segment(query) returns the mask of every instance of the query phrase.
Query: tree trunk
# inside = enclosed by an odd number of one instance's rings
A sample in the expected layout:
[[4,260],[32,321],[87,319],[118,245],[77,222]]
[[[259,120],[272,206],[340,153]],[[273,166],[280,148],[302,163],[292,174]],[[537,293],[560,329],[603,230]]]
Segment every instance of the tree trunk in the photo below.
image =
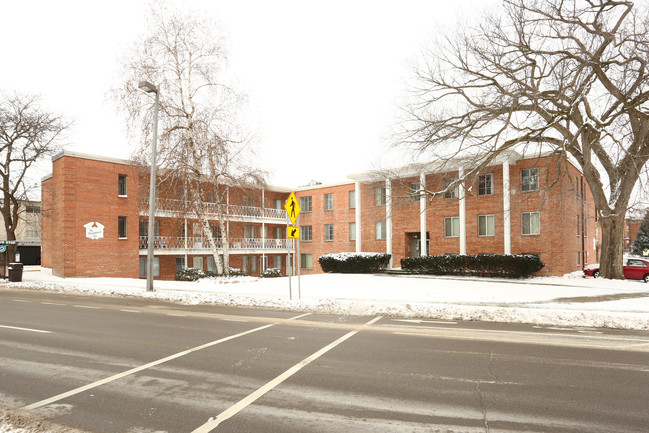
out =
[[602,239],[600,259],[601,266],[600,269],[600,276],[604,278],[615,279],[624,279],[623,268],[623,247],[622,242],[625,223],[625,213],[602,216],[599,221],[602,232]]

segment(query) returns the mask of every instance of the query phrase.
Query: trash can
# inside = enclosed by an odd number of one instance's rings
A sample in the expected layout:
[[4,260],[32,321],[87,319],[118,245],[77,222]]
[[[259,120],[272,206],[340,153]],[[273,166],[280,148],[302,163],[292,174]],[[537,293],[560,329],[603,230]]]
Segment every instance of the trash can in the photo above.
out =
[[22,280],[23,268],[23,264],[21,263],[10,263],[8,266],[8,272],[9,282],[21,282]]

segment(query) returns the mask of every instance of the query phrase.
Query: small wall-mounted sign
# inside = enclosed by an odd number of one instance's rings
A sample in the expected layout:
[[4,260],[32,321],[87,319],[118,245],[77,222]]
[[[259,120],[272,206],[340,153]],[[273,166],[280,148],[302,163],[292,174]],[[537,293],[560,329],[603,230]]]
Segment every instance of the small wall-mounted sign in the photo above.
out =
[[100,239],[104,237],[104,228],[105,226],[98,222],[89,222],[83,226],[86,230],[86,237],[90,239]]

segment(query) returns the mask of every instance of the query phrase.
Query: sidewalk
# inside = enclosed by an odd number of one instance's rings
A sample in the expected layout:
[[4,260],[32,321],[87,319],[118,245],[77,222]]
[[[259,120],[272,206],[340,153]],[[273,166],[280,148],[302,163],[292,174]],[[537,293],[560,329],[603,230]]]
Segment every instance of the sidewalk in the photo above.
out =
[[325,274],[301,276],[299,287],[297,277],[291,277],[291,293],[288,277],[265,279],[242,277],[227,279],[204,279],[196,282],[154,281],[155,292],[146,292],[144,279],[100,278],[61,278],[52,276],[50,270],[27,266],[23,275],[23,283],[0,283],[0,290],[4,287],[19,287],[93,295],[132,296],[165,300],[191,305],[204,303],[340,314],[379,315],[441,320],[480,320],[558,326],[602,327],[649,330],[649,285],[639,281],[628,280],[624,281],[584,278],[578,272],[561,277],[545,277],[520,280],[487,279],[452,277],[339,274]]

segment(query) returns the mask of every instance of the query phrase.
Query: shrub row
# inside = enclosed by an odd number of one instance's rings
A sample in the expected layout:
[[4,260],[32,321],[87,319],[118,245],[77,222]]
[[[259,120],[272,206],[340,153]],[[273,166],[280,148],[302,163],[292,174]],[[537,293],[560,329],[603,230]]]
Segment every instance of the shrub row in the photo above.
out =
[[[201,270],[193,268],[185,268],[178,271],[175,275],[174,279],[177,281],[195,281],[199,279],[214,276],[218,275],[210,272],[205,273]],[[247,276],[247,274],[240,269],[236,268],[229,268],[229,277],[242,276]]]
[[353,253],[349,252],[345,253],[328,254],[321,256],[318,260],[323,271],[327,273],[373,273],[385,269],[390,261],[391,255],[386,253]]
[[413,258],[405,258],[401,260],[401,268],[412,273],[439,275],[469,275],[489,277],[496,277],[517,278],[528,277],[533,273],[541,269],[544,265],[537,254],[504,255],[497,254],[459,255],[449,254],[448,255],[428,256]]

